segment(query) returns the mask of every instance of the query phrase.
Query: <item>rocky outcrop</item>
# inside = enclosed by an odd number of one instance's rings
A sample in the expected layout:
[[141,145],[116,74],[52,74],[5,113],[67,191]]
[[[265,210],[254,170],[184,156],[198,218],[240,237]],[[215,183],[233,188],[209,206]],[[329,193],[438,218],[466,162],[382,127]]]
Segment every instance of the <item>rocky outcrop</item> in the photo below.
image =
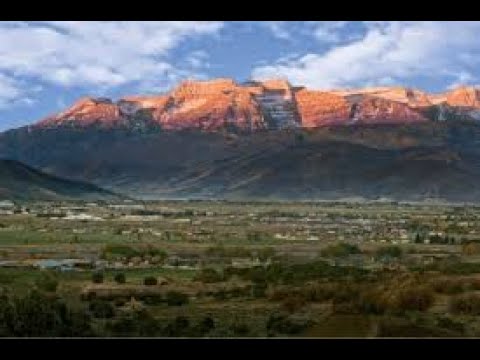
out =
[[100,99],[88,98],[82,98],[69,108],[63,112],[40,121],[38,125],[47,127],[52,126],[66,126],[70,125],[75,126],[85,126],[98,125],[107,127],[111,127],[116,125],[124,120],[121,114],[118,106],[109,99],[99,98]]
[[296,92],[296,100],[303,127],[311,128],[334,125],[344,123],[349,119],[350,113],[350,106],[345,97],[328,92],[314,91],[304,89]]
[[453,106],[480,108],[480,90],[476,89],[473,87],[460,87],[445,94],[445,100],[448,105]]
[[314,91],[299,87],[292,87],[286,80],[252,81],[240,85],[231,79],[217,79],[208,81],[185,81],[169,93],[157,96],[131,96],[125,97],[116,102],[102,98],[84,98],[65,111],[39,122],[37,126],[43,127],[76,126],[80,127],[97,126],[108,128],[122,127],[135,128],[158,127],[165,130],[173,130],[194,129],[204,131],[250,132],[265,129],[278,129],[303,127],[307,128],[356,124],[397,124],[461,118],[480,119],[480,91],[471,87],[462,87],[444,94],[430,95],[419,90],[401,87],[388,87],[322,91]]
[[428,94],[416,89],[401,87],[379,87],[375,88],[368,88],[349,90],[345,90],[333,91],[335,94],[348,97],[348,96],[361,95],[379,98],[390,101],[407,105],[414,108],[431,106],[432,102]]

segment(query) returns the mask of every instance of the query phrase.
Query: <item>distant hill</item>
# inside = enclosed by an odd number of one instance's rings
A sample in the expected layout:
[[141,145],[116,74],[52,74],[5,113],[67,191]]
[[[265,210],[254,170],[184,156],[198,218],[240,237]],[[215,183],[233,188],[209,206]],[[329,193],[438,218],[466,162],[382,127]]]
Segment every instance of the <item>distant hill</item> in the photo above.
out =
[[93,185],[83,182],[67,180],[38,171],[17,161],[9,160],[0,160],[0,199],[21,200],[42,200],[93,199],[109,199],[118,198],[118,196],[110,192]]

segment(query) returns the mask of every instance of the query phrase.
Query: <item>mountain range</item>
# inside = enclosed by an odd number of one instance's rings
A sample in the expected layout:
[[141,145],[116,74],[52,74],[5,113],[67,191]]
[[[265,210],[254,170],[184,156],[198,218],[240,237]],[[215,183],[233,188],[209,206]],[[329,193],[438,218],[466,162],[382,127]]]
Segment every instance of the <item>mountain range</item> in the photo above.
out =
[[229,78],[207,81],[185,81],[168,93],[156,96],[128,96],[116,101],[105,98],[83,98],[64,111],[41,120],[29,126],[0,133],[0,157],[21,161],[42,171],[76,181],[85,181],[129,196],[148,199],[171,198],[286,199],[300,200],[361,198],[365,199],[474,201],[480,201],[480,190],[475,189],[480,175],[480,91],[474,87],[459,87],[440,94],[429,94],[420,90],[401,87],[385,87],[356,89],[310,90],[300,86],[293,86],[284,80],[254,81],[238,84]]

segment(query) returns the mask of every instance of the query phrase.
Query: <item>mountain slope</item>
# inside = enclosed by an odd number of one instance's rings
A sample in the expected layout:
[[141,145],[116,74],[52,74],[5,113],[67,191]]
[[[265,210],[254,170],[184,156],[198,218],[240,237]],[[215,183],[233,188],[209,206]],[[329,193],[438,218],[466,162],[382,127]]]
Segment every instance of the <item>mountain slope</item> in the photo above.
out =
[[469,122],[446,122],[400,125],[369,125],[256,132],[249,135],[237,135],[189,130],[174,132],[156,131],[137,133],[123,130],[73,129],[14,130],[0,135],[0,155],[14,158],[63,177],[91,182],[102,187],[132,196],[149,199],[168,198],[291,199],[334,199],[352,197],[374,199],[385,197],[400,200],[418,200],[433,198],[455,201],[480,201],[480,191],[476,185],[480,177],[480,125]]
[[208,81],[184,81],[170,92],[153,96],[128,96],[116,101],[104,98],[84,98],[68,109],[30,126],[0,133],[0,157],[18,160],[43,171],[67,179],[89,182],[110,190],[140,198],[237,198],[312,199],[358,197],[373,199],[383,197],[401,200],[418,200],[434,198],[456,201],[480,201],[480,193],[475,186],[480,177],[480,91],[473,87],[460,87],[442,94],[432,94],[405,87],[389,87],[354,89],[313,90],[291,85],[284,80],[254,81],[239,84],[230,79],[216,79]]
[[0,197],[4,198],[20,200],[52,200],[81,199],[113,199],[118,197],[110,192],[101,189],[93,185],[82,182],[70,181],[46,174],[36,170],[19,162],[10,160],[0,160]]

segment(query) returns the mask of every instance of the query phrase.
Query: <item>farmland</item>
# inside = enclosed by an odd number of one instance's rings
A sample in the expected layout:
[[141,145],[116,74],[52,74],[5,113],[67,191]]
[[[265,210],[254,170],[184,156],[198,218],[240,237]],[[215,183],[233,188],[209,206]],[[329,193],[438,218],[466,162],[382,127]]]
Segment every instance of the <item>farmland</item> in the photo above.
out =
[[[134,336],[195,337],[477,337],[480,332],[480,207],[468,205],[431,204],[407,204],[387,202],[270,202],[182,201],[156,201],[148,202],[121,201],[115,202],[40,202],[3,205],[0,217],[0,315],[3,319],[0,336]],[[66,316],[61,325],[51,325],[57,311]],[[15,313],[18,318],[10,319],[8,313]]]

